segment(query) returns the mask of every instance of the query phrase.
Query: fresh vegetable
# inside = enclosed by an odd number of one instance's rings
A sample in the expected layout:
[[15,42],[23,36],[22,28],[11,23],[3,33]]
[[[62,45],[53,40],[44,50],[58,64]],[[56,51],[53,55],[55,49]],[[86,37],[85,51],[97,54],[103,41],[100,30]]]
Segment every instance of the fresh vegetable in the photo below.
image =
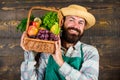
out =
[[27,32],[30,37],[32,36],[36,36],[38,32],[38,28],[36,26],[32,25],[30,26],[29,27]]
[[58,35],[60,32],[60,28],[58,24],[59,23],[55,23],[51,28],[50,31],[55,34]]
[[39,28],[42,22],[40,18],[39,17],[35,17],[32,25],[37,26],[35,27]]
[[[23,32],[26,30],[27,21],[27,18],[23,18],[16,28],[18,32],[19,29],[22,33]],[[30,17],[30,21],[33,21],[34,20],[34,16],[33,15]]]
[[[36,38],[38,39],[45,40],[49,40],[56,41],[60,38],[58,38],[58,34],[60,33],[60,28],[58,23],[59,19],[58,20],[57,12],[53,12],[51,11],[49,12],[48,12],[40,18],[41,17],[34,17],[33,14],[30,18],[30,21],[27,32],[28,36],[28,37],[36,39]],[[20,30],[22,32],[26,30],[27,20],[27,18],[23,18],[25,19],[22,19],[20,24],[17,26],[17,30]]]
[[40,27],[40,23],[38,22],[33,21],[32,24],[34,26],[38,28]]
[[41,25],[42,22],[40,18],[39,17],[35,17],[34,20],[34,22],[39,22]]
[[53,25],[57,22],[58,24],[58,19],[57,14],[58,13],[54,12],[51,11],[47,13],[41,18],[42,20],[42,27],[43,25],[46,29],[50,30]]
[[40,29],[38,33],[36,38],[38,39],[45,40],[57,41],[59,39],[58,36],[49,31],[45,29]]

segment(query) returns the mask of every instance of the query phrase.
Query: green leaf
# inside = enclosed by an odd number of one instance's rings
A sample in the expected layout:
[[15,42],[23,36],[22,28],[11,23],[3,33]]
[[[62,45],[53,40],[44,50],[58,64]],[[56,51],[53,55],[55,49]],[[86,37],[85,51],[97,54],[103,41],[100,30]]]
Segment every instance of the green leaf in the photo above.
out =
[[[24,32],[26,29],[27,22],[27,18],[23,18],[16,28],[18,32],[19,31]],[[30,17],[30,21],[33,21],[35,17],[32,15]]]
[[43,16],[42,16],[41,20],[42,18],[42,25],[44,25],[49,31],[51,28],[55,23],[56,22],[58,22],[58,19],[57,14],[58,13],[54,12],[51,11],[47,13]]

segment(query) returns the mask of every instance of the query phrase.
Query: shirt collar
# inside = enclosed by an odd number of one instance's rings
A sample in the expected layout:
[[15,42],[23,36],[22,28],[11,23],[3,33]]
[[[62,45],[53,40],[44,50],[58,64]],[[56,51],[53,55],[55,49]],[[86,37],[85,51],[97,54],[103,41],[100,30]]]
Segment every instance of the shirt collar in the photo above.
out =
[[80,49],[80,45],[82,44],[79,40],[74,46],[75,50],[76,50]]
[[69,50],[66,49],[62,46],[61,48],[65,55],[66,52],[71,52],[71,50],[79,50],[80,48],[81,43],[82,44],[79,40],[72,48],[72,46],[67,49]]

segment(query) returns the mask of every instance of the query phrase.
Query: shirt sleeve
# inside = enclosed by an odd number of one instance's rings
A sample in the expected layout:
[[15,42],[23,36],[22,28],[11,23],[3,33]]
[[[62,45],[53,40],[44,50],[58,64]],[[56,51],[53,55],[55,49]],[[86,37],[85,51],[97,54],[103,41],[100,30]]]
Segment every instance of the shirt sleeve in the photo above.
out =
[[67,63],[65,61],[64,63],[59,70],[59,71],[66,79],[67,80],[98,80],[99,68],[99,57],[98,52],[96,48],[93,47],[88,50],[84,52],[84,61],[80,70],[80,71],[75,69]]
[[44,76],[45,68],[45,63],[44,58],[43,60],[40,56],[40,62],[39,60],[40,64],[39,62],[40,66],[37,68],[35,67],[36,63],[35,59],[34,54],[37,54],[31,51],[25,51],[24,54],[24,60],[21,65],[21,80],[43,80]]
[[34,58],[34,53],[31,51],[25,51],[24,54],[24,60],[21,65],[21,80],[37,80],[36,68],[35,67],[36,62]]

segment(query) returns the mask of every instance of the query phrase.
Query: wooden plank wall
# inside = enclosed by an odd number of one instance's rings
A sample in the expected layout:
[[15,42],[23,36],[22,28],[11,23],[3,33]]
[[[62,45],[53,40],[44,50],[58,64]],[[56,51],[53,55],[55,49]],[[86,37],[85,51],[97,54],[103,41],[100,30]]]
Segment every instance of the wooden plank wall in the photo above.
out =
[[85,6],[89,11],[95,15],[97,21],[95,26],[92,28],[88,30],[86,30],[84,37],[83,36],[82,41],[86,43],[91,44],[97,47],[99,51],[100,57],[100,69],[99,80],[120,80],[120,53],[120,27],[120,1],[118,0],[47,0],[33,0],[35,1],[29,0],[4,0],[2,1],[0,0],[0,80],[20,80],[20,65],[23,60],[23,51],[20,46],[19,44],[20,42],[21,33],[16,31],[16,27],[22,18],[27,17],[28,11],[30,7],[39,5],[46,6],[54,6],[58,8],[60,8],[66,6],[70,4],[77,4]]

